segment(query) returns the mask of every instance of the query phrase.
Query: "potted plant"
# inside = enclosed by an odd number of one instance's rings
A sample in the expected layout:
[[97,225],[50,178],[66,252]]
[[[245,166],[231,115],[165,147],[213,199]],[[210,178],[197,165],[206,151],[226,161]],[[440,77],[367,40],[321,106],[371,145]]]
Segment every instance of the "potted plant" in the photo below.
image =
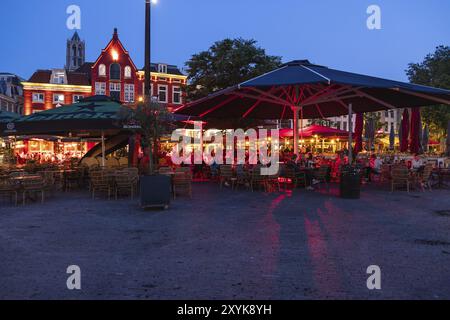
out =
[[140,204],[143,209],[156,208],[162,208],[167,209],[170,203],[171,193],[171,178],[165,175],[158,174],[157,169],[157,158],[161,136],[169,132],[172,120],[172,116],[165,106],[155,101],[144,102],[139,103],[135,109],[126,108],[125,113],[121,115],[122,119],[128,121],[128,123],[133,122],[136,126],[136,132],[142,136],[141,145],[144,151],[145,157],[149,164],[145,166],[143,174],[140,178]]

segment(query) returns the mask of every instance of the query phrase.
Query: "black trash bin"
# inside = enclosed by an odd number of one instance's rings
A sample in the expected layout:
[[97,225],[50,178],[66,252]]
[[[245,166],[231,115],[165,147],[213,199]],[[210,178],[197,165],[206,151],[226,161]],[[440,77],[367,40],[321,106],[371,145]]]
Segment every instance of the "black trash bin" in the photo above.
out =
[[361,169],[356,167],[351,166],[347,166],[342,168],[340,180],[340,197],[346,199],[360,199],[361,183]]

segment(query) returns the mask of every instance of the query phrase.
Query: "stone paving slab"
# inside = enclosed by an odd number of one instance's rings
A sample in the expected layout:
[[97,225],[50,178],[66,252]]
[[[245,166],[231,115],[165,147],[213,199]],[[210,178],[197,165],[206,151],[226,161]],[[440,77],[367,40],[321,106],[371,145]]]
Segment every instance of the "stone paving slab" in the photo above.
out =
[[[91,200],[88,193],[79,192],[62,194],[49,198],[45,205],[32,204],[15,208],[4,201],[0,202],[0,299],[307,299],[450,299],[450,191],[440,190],[423,193],[389,192],[379,187],[365,187],[361,200],[344,200],[336,197],[336,190],[315,192],[297,190],[293,193],[274,193],[222,190],[215,184],[202,183],[194,186],[194,199],[178,198],[167,211],[141,211],[132,200],[108,201],[104,199]],[[68,265],[80,265],[82,276],[82,291],[69,291],[66,286]],[[382,291],[368,291],[366,268],[371,265],[380,265],[382,274]]]

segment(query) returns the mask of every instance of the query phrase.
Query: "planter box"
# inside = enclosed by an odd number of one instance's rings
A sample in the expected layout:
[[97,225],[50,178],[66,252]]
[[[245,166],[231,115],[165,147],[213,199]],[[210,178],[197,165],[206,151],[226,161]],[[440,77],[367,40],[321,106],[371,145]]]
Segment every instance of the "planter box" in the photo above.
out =
[[343,169],[341,174],[340,183],[340,197],[346,199],[360,199],[361,183],[360,185],[361,177],[361,172],[354,168],[348,167]]
[[141,176],[140,181],[140,206],[144,209],[159,208],[164,209],[168,209],[170,203],[171,193],[171,179],[169,176],[159,175],[153,175],[151,176]]

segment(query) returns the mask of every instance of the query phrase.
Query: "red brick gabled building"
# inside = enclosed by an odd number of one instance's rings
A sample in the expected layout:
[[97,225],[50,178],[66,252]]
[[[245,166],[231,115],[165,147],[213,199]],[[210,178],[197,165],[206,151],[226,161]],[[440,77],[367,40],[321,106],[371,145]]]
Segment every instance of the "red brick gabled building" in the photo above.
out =
[[[27,82],[23,82],[24,98],[24,111],[25,115],[57,107],[66,104],[71,104],[82,98],[93,95],[108,95],[123,103],[132,105],[143,99],[145,72],[138,69],[131,58],[129,53],[120,41],[117,30],[115,29],[111,40],[94,63],[86,63],[73,72],[65,69],[37,70]],[[176,66],[164,64],[152,64],[152,86],[151,91],[156,100],[166,105],[171,110],[183,104],[185,98],[184,89],[187,79]]]

